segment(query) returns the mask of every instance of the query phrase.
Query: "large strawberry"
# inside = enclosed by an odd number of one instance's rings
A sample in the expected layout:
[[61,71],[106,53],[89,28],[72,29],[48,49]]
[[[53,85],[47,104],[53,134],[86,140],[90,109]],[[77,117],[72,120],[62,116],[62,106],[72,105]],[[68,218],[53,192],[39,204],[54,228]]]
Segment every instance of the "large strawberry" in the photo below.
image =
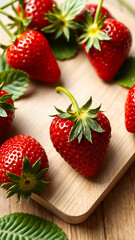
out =
[[105,20],[105,15],[100,21],[101,9],[101,8],[103,0],[100,0],[95,16],[94,21],[92,21],[92,17],[91,16],[87,11],[85,12],[86,22],[82,22],[80,25],[80,29],[81,27],[83,33],[82,34],[79,38],[81,41],[82,46],[84,51],[88,57],[90,61],[94,67],[100,78],[101,78],[106,81],[112,80],[118,71],[120,67],[127,57],[131,46],[132,38],[131,40],[131,35],[129,30],[125,25],[120,22],[110,18],[106,19]]
[[[91,15],[92,19],[93,20],[94,20],[97,8],[98,5],[96,4],[89,4],[91,3],[87,4],[85,8],[85,9],[83,9],[79,15],[78,13],[78,17],[77,15],[76,20],[81,20],[85,21],[85,10],[86,9],[88,13]],[[102,5],[101,10],[101,17],[99,18],[103,18],[106,14],[106,18],[112,18],[112,16],[110,12],[104,7]]]
[[80,108],[79,108],[77,103],[73,96],[65,89],[61,87],[57,87],[55,91],[63,91],[71,100],[75,109],[73,111],[71,108],[72,103],[68,108],[66,112],[61,111],[61,110],[56,108],[59,114],[54,115],[55,117],[51,123],[50,128],[50,136],[53,144],[55,148],[60,154],[77,172],[86,177],[90,177],[97,173],[103,161],[104,156],[108,147],[111,135],[111,130],[110,123],[107,117],[103,113],[99,111],[101,106],[95,109],[89,109],[92,103],[92,98],[90,98],[88,102]]
[[60,70],[47,40],[41,33],[33,30],[31,30],[23,33],[18,37],[16,39],[8,48],[6,54],[6,59],[8,63],[12,68],[17,69],[23,70],[29,74],[31,78],[45,82],[51,83],[57,81],[60,77]]
[[[36,28],[36,30],[40,30],[45,27],[48,26],[49,23],[47,19],[45,19],[45,13],[48,13],[49,11],[53,11],[53,4],[55,4],[56,3],[52,0],[24,0],[24,7],[23,5],[24,17],[27,18],[31,18],[31,21],[29,25],[27,26],[30,28]],[[20,14],[21,12],[21,7],[19,6],[18,5],[17,10]]]
[[18,199],[20,202],[23,195],[28,202],[32,192],[33,193],[37,194],[45,190],[45,186],[46,182],[44,180],[49,165],[47,157],[45,151],[39,142],[30,136],[22,134],[16,136],[9,139],[1,145],[0,150],[0,185],[5,188],[8,188],[7,193],[8,198],[18,192]]
[[130,133],[135,133],[135,86],[134,84],[130,90],[129,90],[125,104],[125,123],[127,131],[132,132]]
[[14,116],[14,103],[11,97],[12,97],[12,95],[7,93],[7,92],[1,89],[1,86],[0,88],[0,143],[2,142],[8,131],[12,123]]

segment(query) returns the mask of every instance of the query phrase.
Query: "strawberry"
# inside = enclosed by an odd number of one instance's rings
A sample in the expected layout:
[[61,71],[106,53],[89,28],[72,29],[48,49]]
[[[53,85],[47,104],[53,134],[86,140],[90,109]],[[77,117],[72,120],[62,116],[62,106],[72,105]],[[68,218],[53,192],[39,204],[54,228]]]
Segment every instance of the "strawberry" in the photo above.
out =
[[111,134],[111,130],[110,123],[107,117],[103,113],[99,111],[101,106],[95,109],[89,109],[92,103],[92,98],[90,97],[89,101],[84,105],[80,109],[77,103],[73,96],[65,89],[61,87],[57,87],[55,91],[63,91],[71,100],[74,106],[74,110],[71,109],[72,103],[68,108],[66,112],[64,112],[57,108],[58,114],[52,116],[55,118],[51,121],[50,130],[50,137],[55,148],[60,154],[64,159],[66,161],[70,164],[73,169],[85,177],[89,177],[95,175],[101,166],[104,157],[110,140]]
[[[92,19],[93,20],[94,20],[97,8],[98,5],[96,4],[88,4],[86,5],[85,9],[83,9],[80,14],[79,13],[75,20],[78,21],[76,20],[81,20],[85,21],[85,10],[86,9],[90,15],[91,15]],[[105,14],[106,16],[106,18],[112,18],[112,16],[108,10],[106,8],[102,7],[101,8],[101,15],[100,19],[104,17]]]
[[130,90],[129,90],[127,98],[125,104],[125,124],[127,131],[132,132],[130,133],[135,133],[135,83]]
[[101,9],[101,8],[103,0],[100,0],[95,16],[94,21],[93,23],[91,15],[86,11],[86,13],[85,11],[86,22],[84,22],[80,23],[80,29],[81,27],[83,33],[82,34],[79,38],[79,40],[81,40],[82,47],[84,51],[100,78],[106,81],[112,80],[117,73],[120,67],[123,63],[127,57],[130,49],[132,40],[130,31],[129,30],[125,25],[116,20],[109,18],[107,19],[106,20],[104,16],[100,21]]
[[7,193],[8,198],[18,192],[18,199],[20,203],[22,196],[24,196],[28,202],[32,192],[33,193],[38,194],[46,189],[44,186],[46,183],[44,179],[46,175],[49,164],[45,151],[41,145],[33,137],[22,134],[13,137],[9,139],[1,145],[0,150],[0,184],[4,188],[8,188]]
[[0,88],[0,142],[2,142],[8,131],[11,126],[14,116],[14,112],[15,108],[14,107],[14,103],[11,97],[13,96],[9,94],[5,91],[1,89],[1,86]]
[[[28,28],[36,28],[36,30],[40,30],[45,27],[49,25],[48,19],[47,21],[45,18],[45,13],[48,13],[49,11],[53,11],[53,4],[55,4],[56,3],[52,0],[24,0],[24,4],[23,8],[24,12],[24,17],[27,18],[31,18],[31,21],[29,25],[28,24]],[[16,10],[17,10],[18,13],[21,13],[21,8],[19,5]]]
[[6,60],[9,65],[13,68],[22,70],[26,72],[30,75],[31,78],[45,82],[51,83],[57,81],[60,77],[60,70],[57,64],[56,60],[54,56],[47,40],[41,33],[33,30],[31,30],[23,33],[18,37],[16,39],[8,48],[6,54]]

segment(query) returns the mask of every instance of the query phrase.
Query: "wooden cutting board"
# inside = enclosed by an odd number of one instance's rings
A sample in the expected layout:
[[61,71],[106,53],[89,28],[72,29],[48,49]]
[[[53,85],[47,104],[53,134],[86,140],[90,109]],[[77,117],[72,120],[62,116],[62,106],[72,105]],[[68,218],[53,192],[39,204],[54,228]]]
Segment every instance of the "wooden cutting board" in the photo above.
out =
[[[73,59],[61,62],[58,62],[61,69],[61,78],[56,84],[46,84],[36,81],[31,81],[30,85],[26,93],[20,100],[16,101],[16,115],[8,137],[23,133],[36,138],[42,145],[45,149],[50,163],[48,178],[50,182],[47,187],[47,192],[43,193],[40,197],[33,195],[32,198],[40,204],[67,222],[75,224],[83,222],[94,210],[125,172],[135,159],[135,135],[127,132],[124,123],[124,105],[128,90],[112,82],[110,83],[106,83],[100,79],[82,51]],[[112,135],[111,142],[102,166],[97,175],[89,179],[85,178],[74,171],[60,156],[54,149],[49,136],[49,128],[51,121],[50,115],[55,113],[53,105],[65,110],[70,103],[68,98],[62,93],[55,93],[55,87],[59,85],[62,86],[69,90],[76,98],[80,106],[87,101],[91,95],[93,98],[93,107],[102,103],[102,109],[110,120],[112,129]],[[133,42],[130,54],[133,57],[135,50],[135,41],[134,37],[135,33],[134,25],[134,21],[128,17],[128,20],[125,15],[108,3],[103,4],[106,6],[117,19],[127,25],[131,31],[133,38]],[[1,30],[0,42],[3,43],[7,41],[6,34]],[[4,191],[1,197],[5,198]],[[58,2],[63,2],[59,0]]]

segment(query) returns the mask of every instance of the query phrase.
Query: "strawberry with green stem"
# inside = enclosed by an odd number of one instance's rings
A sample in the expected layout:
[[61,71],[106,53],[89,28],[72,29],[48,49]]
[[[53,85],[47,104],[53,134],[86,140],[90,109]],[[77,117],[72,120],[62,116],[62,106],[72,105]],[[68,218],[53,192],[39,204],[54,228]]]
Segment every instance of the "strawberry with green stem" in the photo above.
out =
[[[60,154],[64,159],[66,161],[70,164],[72,168],[85,177],[89,177],[95,175],[100,168],[110,141],[111,134],[111,130],[110,123],[108,119],[100,110],[101,106],[94,109],[90,109],[92,102],[91,96],[87,103],[80,108],[79,107],[75,99],[71,94],[71,93],[62,87],[57,87],[55,91],[61,91],[65,93],[70,99],[72,103],[68,108],[66,112],[56,108],[59,114],[53,115],[54,118],[51,123],[50,128],[50,137],[55,148]],[[72,105],[73,103],[74,110],[72,110]]]
[[95,16],[94,21],[92,19],[91,15],[85,9],[85,16],[86,22],[79,22],[82,33],[79,39],[83,49],[88,58],[94,67],[99,77],[106,81],[112,80],[118,71],[120,67],[127,57],[131,47],[132,39],[131,34],[128,28],[123,24],[116,20],[109,18],[103,17],[100,21],[102,2],[103,4],[103,0],[100,0]]
[[12,68],[22,70],[29,74],[31,78],[45,82],[51,83],[56,81],[59,80],[60,76],[60,70],[58,65],[54,56],[47,40],[41,33],[33,30],[25,31],[27,32],[22,32],[22,27],[19,28],[19,35],[15,35],[10,32],[8,28],[4,25],[2,21],[0,19],[0,24],[3,28],[8,34],[11,38],[11,42],[9,46],[5,46],[1,44],[1,46],[6,52],[6,60],[7,62]]
[[14,103],[12,99],[12,94],[8,94],[6,91],[2,90],[3,83],[0,87],[0,143],[2,142],[7,133],[11,126],[12,122],[14,118],[14,109],[15,111]]
[[22,134],[13,137],[9,139],[1,145],[0,150],[0,184],[2,187],[7,189],[7,198],[17,193],[18,197],[18,201],[20,202],[23,196],[24,196],[28,202],[32,192],[39,195],[41,191],[46,191],[45,186],[48,182],[45,181],[46,176],[49,165],[46,153],[40,143],[35,139],[30,136],[24,135],[26,134]]

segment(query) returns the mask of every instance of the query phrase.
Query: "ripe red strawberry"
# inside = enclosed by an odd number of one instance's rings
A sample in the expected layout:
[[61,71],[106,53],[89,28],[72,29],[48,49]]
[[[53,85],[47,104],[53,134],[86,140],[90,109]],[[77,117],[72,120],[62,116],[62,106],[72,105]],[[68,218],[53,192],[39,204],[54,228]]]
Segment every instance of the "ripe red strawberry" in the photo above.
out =
[[[91,15],[92,19],[93,20],[94,20],[97,8],[98,5],[96,4],[88,4],[86,5],[85,9],[83,9],[80,14],[79,13],[75,20],[80,20],[78,19],[85,21],[85,10],[86,9],[90,15]],[[112,16],[108,10],[106,8],[102,7],[101,10],[101,17],[99,18],[103,18],[106,14],[106,18],[112,18]]]
[[[36,28],[36,30],[40,30],[45,27],[49,25],[49,23],[47,19],[45,19],[45,13],[48,13],[49,11],[53,11],[53,7],[52,9],[53,4],[55,4],[55,1],[51,0],[24,0],[24,17],[27,18],[31,18],[31,21],[28,27],[31,28]],[[17,10],[20,14],[21,10],[21,9],[18,5]]]
[[28,73],[29,74],[31,78],[45,82],[51,83],[57,81],[60,77],[60,70],[47,40],[40,32],[35,31],[31,30],[23,33],[18,37],[16,39],[8,48],[6,54],[6,60],[11,67],[15,69],[19,69],[24,71]]
[[56,108],[59,113],[58,115],[54,115],[55,117],[52,122],[50,126],[50,136],[53,144],[55,148],[60,154],[64,159],[66,161],[70,164],[72,168],[82,175],[86,177],[90,177],[97,173],[103,161],[104,156],[108,147],[111,135],[111,130],[110,123],[108,119],[104,114],[99,111],[101,106],[95,109],[89,109],[92,103],[92,98],[90,98],[88,102],[81,108],[79,108],[77,102],[73,97],[68,91],[61,87],[57,87],[55,91],[62,91],[68,95],[72,102],[75,110],[71,110],[71,104],[66,113]]
[[130,133],[135,133],[135,83],[132,88],[129,90],[127,98],[125,104],[125,123],[127,131],[132,132]]
[[101,10],[102,0],[100,0],[100,4],[98,6],[94,20],[94,22],[93,23],[92,18],[88,12],[85,13],[86,18],[86,22],[85,23],[81,23],[80,27],[81,27],[83,34],[78,38],[82,41],[81,42],[83,49],[91,63],[94,67],[99,77],[106,81],[112,80],[127,57],[131,46],[132,38],[131,40],[131,35],[129,29],[123,24],[118,21],[109,18],[105,20],[105,16],[100,20],[99,21],[100,17]]
[[0,88],[0,143],[2,142],[8,131],[11,126],[14,116],[14,103],[11,97],[13,96],[9,94],[5,91]]
[[32,193],[39,194],[40,192],[46,190],[44,186],[46,183],[44,180],[48,166],[49,166],[48,160],[44,149],[35,139],[29,136],[23,134],[15,136],[9,139],[1,145],[0,150],[0,185],[5,188],[8,188],[7,193],[8,198],[18,192],[18,199],[20,202],[23,195],[28,201]]

